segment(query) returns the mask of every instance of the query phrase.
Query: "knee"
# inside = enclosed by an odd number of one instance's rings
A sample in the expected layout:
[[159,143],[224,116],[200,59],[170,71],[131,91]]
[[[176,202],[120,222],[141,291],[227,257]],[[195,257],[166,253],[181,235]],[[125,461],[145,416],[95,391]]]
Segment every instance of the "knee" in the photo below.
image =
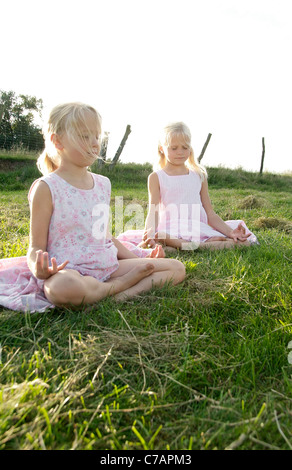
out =
[[80,305],[84,301],[86,294],[86,289],[82,277],[79,273],[61,271],[45,281],[44,290],[46,296],[50,302],[57,306],[72,305]]
[[178,283],[182,282],[185,278],[186,274],[186,270],[185,266],[181,261],[177,260],[172,260],[173,262],[174,282]]

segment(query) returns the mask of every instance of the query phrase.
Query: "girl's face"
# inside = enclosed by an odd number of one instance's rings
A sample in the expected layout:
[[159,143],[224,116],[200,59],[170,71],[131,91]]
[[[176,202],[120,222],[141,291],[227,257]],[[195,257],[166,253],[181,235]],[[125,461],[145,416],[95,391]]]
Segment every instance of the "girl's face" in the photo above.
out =
[[63,159],[69,160],[77,166],[86,167],[91,165],[96,159],[100,151],[100,135],[99,131],[96,127],[96,120],[89,115],[85,125],[80,125],[76,134],[73,139],[66,134],[61,136],[60,140],[62,148],[60,149]]
[[183,164],[187,161],[190,156],[191,151],[189,146],[182,137],[173,137],[170,142],[169,146],[163,146],[163,151],[168,163],[172,165],[178,166]]

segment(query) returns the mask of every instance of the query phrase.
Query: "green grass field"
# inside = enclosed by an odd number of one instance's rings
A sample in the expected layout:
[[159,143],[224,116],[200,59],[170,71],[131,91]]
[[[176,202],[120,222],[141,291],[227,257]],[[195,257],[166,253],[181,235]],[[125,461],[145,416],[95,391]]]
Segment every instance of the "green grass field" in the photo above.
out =
[[[98,449],[139,450],[292,449],[292,359],[289,363],[289,343],[292,338],[291,279],[292,243],[292,175],[259,175],[239,170],[209,168],[209,189],[214,208],[224,220],[243,218],[248,226],[259,237],[260,245],[232,250],[182,252],[172,255],[185,263],[188,276],[182,284],[153,290],[135,299],[120,303],[107,299],[96,305],[73,311],[56,309],[44,313],[24,314],[0,308],[0,449]],[[28,246],[29,220],[27,193],[32,181],[39,176],[32,159],[25,164],[5,157],[0,160],[0,194],[1,216],[0,258],[25,255]],[[119,164],[113,171],[102,170],[112,181],[112,204],[115,196],[123,196],[125,203],[134,200],[147,209],[147,177],[151,170],[150,165]]]

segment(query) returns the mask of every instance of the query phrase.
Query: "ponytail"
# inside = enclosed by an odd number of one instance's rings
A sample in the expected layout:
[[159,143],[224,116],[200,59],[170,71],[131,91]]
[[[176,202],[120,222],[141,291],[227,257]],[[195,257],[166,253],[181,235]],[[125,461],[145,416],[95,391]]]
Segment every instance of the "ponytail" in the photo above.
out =
[[52,157],[48,154],[46,148],[38,158],[37,161],[37,166],[40,172],[44,175],[46,175],[57,170],[58,166],[56,163],[56,158]]

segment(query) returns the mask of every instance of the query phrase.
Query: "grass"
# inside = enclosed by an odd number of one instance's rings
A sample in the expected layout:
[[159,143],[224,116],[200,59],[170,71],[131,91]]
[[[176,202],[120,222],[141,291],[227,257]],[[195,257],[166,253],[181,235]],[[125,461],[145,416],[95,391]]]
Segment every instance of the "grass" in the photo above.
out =
[[[265,174],[261,177],[241,170],[209,169],[210,195],[216,211],[225,219],[243,218],[258,237],[261,244],[250,249],[225,250],[218,252],[197,251],[178,253],[174,256],[186,263],[187,279],[179,286],[153,290],[135,299],[118,304],[111,299],[75,311],[55,309],[46,313],[24,314],[0,308],[0,449],[92,449],[145,450],[284,449],[292,449],[292,366],[288,360],[288,345],[292,338],[291,293],[291,189],[292,177]],[[0,258],[25,255],[28,244],[29,218],[27,190],[38,174],[33,165],[26,165],[18,169],[6,167],[0,175],[1,233]],[[115,170],[102,169],[112,182],[112,196],[123,195],[124,200],[135,200],[147,207],[147,176],[152,168],[148,165],[120,164]]]

